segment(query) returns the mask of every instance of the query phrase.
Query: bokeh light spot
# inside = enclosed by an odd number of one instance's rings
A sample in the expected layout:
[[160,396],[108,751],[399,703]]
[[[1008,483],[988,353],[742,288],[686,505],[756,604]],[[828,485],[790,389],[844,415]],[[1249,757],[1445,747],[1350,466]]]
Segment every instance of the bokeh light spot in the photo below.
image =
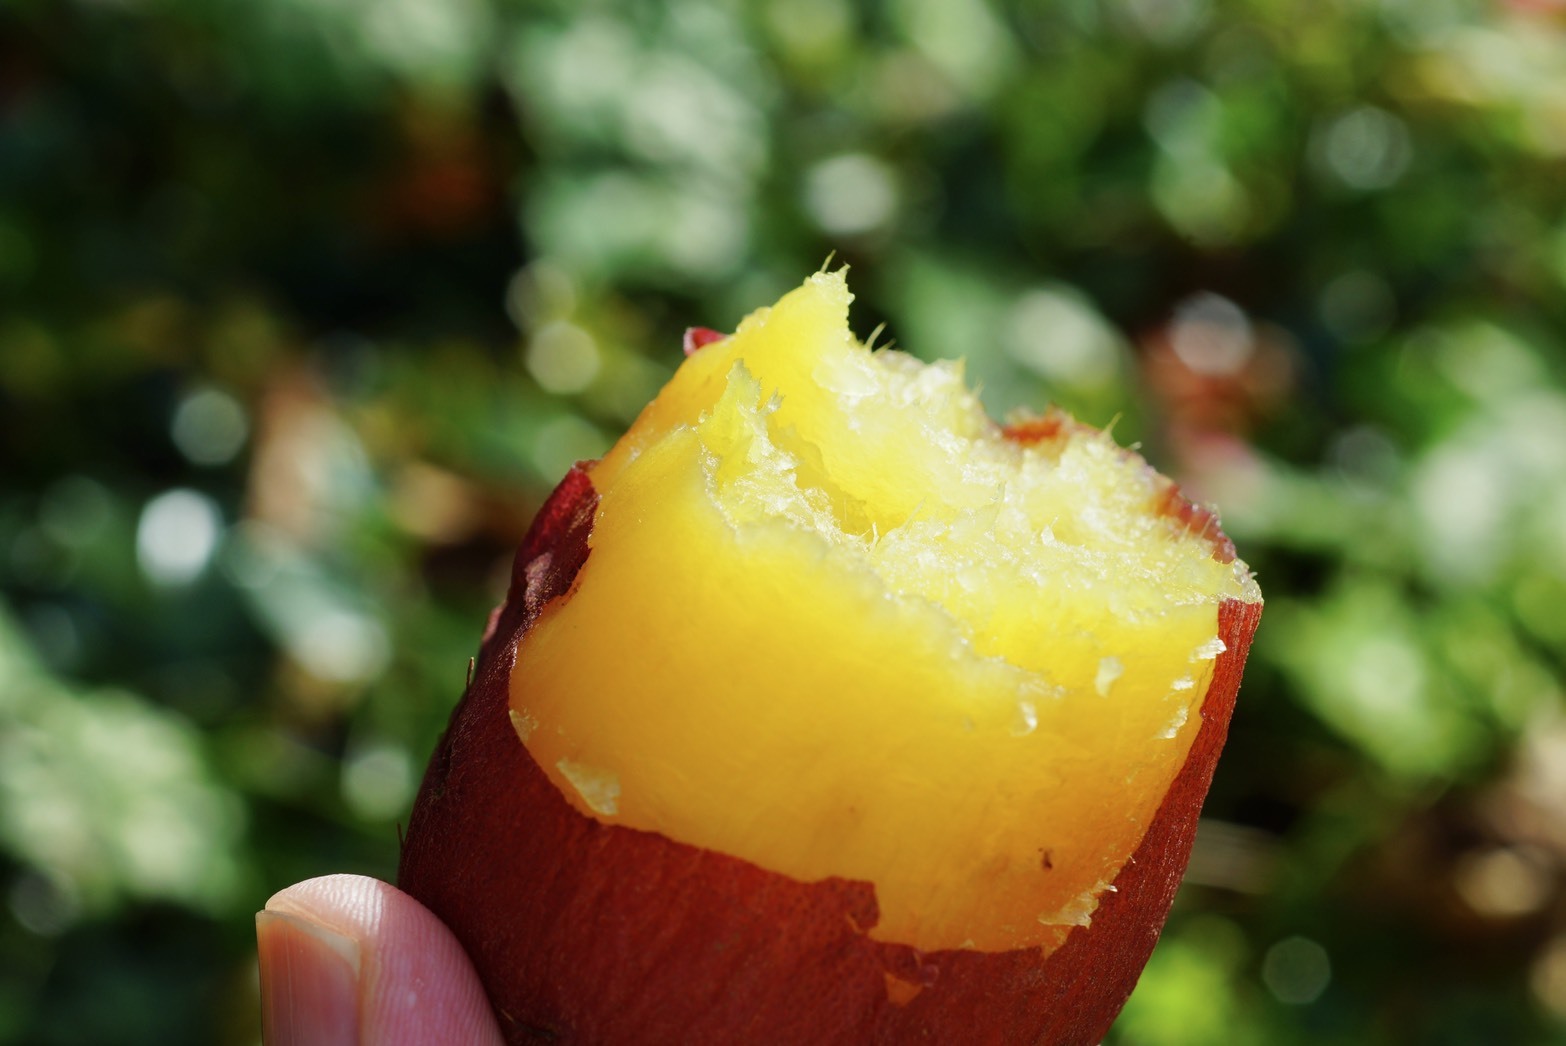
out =
[[377,743],[359,747],[348,754],[342,768],[342,791],[345,802],[365,821],[386,821],[404,814],[411,800],[416,779],[410,755],[402,748],[391,744]]
[[1327,951],[1316,942],[1300,935],[1281,940],[1268,949],[1262,964],[1262,979],[1269,991],[1281,1002],[1291,1005],[1307,1005],[1319,998],[1331,981],[1331,966]]
[[898,194],[892,174],[883,162],[866,154],[855,153],[830,158],[819,163],[808,172],[805,185],[805,204],[820,227],[826,232],[843,235],[863,234],[883,226],[892,218],[897,206]]
[[144,508],[137,527],[136,546],[138,563],[148,579],[159,585],[172,586],[187,584],[200,576],[211,559],[221,535],[222,520],[217,505],[207,496],[192,490],[182,488],[169,491],[153,499]]
[[1454,869],[1454,883],[1463,900],[1478,914],[1493,918],[1511,918],[1526,915],[1540,908],[1548,900],[1553,883],[1550,869],[1541,855],[1531,849],[1503,846],[1465,854]]
[[8,906],[18,924],[31,933],[43,937],[57,936],[72,926],[80,916],[81,901],[68,882],[55,880],[40,873],[29,871],[17,876],[8,893]]
[[1372,106],[1363,106],[1338,116],[1327,125],[1320,138],[1319,149],[1321,158],[1332,175],[1349,188],[1364,191],[1384,189],[1396,183],[1406,171],[1412,158],[1412,142],[1407,128],[1402,120],[1388,111]]
[[1116,374],[1123,345],[1119,335],[1089,302],[1071,288],[1050,286],[1028,291],[1016,301],[1006,319],[1006,345],[1010,355],[1025,367],[1046,379],[1074,386],[1097,386],[1112,380]]
[[1246,364],[1254,350],[1252,327],[1243,310],[1227,299],[1213,293],[1201,293],[1186,300],[1177,307],[1171,329],[1170,344],[1177,357],[1194,373],[1206,376],[1223,376],[1236,373]]
[[601,363],[599,350],[593,337],[580,327],[565,321],[555,321],[545,325],[535,333],[528,346],[526,357],[526,368],[542,388],[551,393],[569,395],[584,391],[599,374]]
[[211,466],[226,464],[240,451],[248,435],[249,423],[243,407],[231,396],[216,388],[206,387],[195,390],[183,398],[175,409],[171,424],[171,436],[178,449],[193,464]]
[[541,427],[534,441],[531,458],[534,465],[541,475],[554,477],[562,475],[578,462],[599,457],[608,449],[610,442],[602,432],[583,419],[568,414],[551,420]]
[[369,616],[343,608],[322,608],[291,636],[291,650],[308,672],[323,680],[345,683],[368,681],[381,673],[389,656],[389,641],[383,625]]

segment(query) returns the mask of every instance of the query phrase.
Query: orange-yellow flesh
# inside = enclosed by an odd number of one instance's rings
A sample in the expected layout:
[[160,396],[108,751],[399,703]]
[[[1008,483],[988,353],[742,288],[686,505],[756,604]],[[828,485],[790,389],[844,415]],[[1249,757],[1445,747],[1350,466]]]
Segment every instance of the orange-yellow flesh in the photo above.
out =
[[929,365],[861,346],[847,330],[849,295],[842,274],[823,273],[692,357],[591,475],[600,495],[589,555],[573,594],[547,608],[520,648],[512,681],[512,719],[529,751],[576,807],[602,821],[652,831],[809,882],[833,876],[874,883],[881,916],[870,935],[924,949],[1055,947],[1073,925],[1083,925],[1142,836],[1192,743],[1217,653],[1217,606],[1224,598],[1260,599],[1245,564],[1214,561],[1212,544],[1159,511],[1163,482],[1105,437],[1067,425],[1061,438],[1026,448],[1003,438],[963,384],[958,364]]

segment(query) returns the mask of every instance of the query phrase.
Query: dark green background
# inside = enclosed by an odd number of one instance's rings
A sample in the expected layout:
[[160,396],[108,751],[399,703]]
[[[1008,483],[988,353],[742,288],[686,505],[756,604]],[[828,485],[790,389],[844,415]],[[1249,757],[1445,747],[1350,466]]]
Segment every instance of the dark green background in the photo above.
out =
[[1114,431],[1219,509],[1269,602],[1191,873],[1163,941],[1112,1039],[1118,1044],[1566,1042],[1566,714],[1566,18],[1559,3],[1452,0],[791,0],[630,4],[464,0],[9,0],[0,24],[0,1043],[255,1042],[257,1030],[251,914],[281,885],[327,871],[393,872],[397,830],[531,511],[572,460],[601,453],[676,364],[687,323],[726,328],[818,268],[831,252],[852,265],[856,327],[922,356],[962,355],[996,413],[1053,400]]

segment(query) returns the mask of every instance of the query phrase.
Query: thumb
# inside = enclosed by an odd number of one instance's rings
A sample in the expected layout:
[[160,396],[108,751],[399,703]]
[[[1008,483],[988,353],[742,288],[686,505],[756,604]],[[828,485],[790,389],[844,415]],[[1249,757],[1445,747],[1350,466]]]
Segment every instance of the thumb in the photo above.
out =
[[336,875],[301,882],[274,895],[256,918],[260,962],[264,1041],[269,1046],[348,1046],[359,1043],[411,1046],[415,1044],[500,1044],[501,1037],[483,988],[459,943],[439,920],[415,900],[388,884],[362,876]]

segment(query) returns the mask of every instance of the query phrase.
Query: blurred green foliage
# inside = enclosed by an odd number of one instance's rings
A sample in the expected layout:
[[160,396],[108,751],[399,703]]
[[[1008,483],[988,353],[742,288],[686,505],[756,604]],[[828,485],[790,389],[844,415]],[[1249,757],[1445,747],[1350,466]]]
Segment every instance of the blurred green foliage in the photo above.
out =
[[1270,603],[1186,886],[1158,951],[1112,1038],[1122,1044],[1566,1042],[1566,715],[1566,8],[1554,0],[673,0],[641,6],[518,0],[12,0],[0,21],[0,1043],[256,1041],[252,914],[275,888],[329,870],[393,873],[397,830],[533,508],[572,461],[600,453],[673,369],[684,325],[730,326],[835,255],[853,266],[857,325],[921,356],[962,355],[996,413],[1053,400],[1118,433],[1219,508]]

